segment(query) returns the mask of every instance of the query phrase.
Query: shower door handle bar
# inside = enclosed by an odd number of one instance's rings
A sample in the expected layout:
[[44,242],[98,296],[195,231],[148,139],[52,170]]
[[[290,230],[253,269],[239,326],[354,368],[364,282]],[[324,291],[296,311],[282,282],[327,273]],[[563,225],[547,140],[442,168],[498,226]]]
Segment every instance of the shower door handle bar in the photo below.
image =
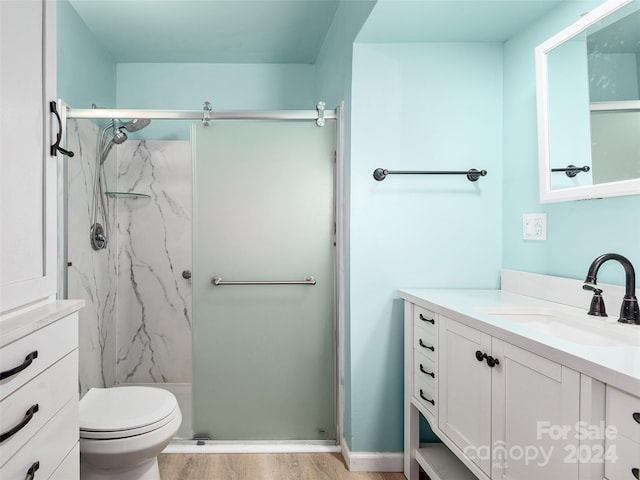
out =
[[281,281],[275,280],[277,281],[226,281],[221,278],[216,276],[212,279],[211,283],[216,286],[233,285],[241,285],[239,286],[248,285],[307,285],[311,286],[316,285],[316,279],[312,276],[308,276],[303,280],[299,281],[295,280],[289,281],[285,280]]

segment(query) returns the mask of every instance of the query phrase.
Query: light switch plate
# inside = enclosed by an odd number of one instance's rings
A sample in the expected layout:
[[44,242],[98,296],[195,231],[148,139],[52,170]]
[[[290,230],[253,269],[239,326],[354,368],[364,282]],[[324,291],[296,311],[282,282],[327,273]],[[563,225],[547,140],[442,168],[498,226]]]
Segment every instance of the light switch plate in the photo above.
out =
[[536,213],[534,214],[523,214],[523,240],[547,240],[547,217],[546,213]]

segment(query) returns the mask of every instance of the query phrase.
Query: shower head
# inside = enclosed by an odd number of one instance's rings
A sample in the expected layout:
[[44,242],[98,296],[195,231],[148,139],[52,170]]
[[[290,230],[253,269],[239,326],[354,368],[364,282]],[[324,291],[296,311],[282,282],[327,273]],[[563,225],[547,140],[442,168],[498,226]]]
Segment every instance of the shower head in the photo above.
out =
[[[129,132],[135,132],[140,130],[146,127],[151,123],[151,119],[134,119],[128,122],[123,122],[117,118],[113,120],[114,129],[121,130],[123,128]],[[115,125],[118,124],[118,126]]]

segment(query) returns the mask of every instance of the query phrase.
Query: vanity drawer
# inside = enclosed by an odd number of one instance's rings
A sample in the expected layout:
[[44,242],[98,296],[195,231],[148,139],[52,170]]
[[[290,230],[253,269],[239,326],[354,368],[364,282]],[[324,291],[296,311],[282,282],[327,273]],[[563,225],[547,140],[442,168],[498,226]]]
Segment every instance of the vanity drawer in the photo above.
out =
[[605,458],[605,478],[608,480],[635,480],[640,477],[634,475],[636,469],[638,469],[638,475],[640,475],[640,444],[632,441],[622,435],[618,435],[614,440],[607,441],[605,451],[610,452],[615,452],[616,458],[609,459]]
[[436,342],[437,336],[432,333],[436,333],[423,328],[415,326],[414,331],[414,351],[422,354],[428,357],[431,361],[435,363],[437,356],[437,349]]
[[414,326],[423,328],[431,332],[432,335],[436,336],[437,326],[437,315],[431,311],[418,306],[414,304]]
[[[78,315],[75,313],[59,320],[16,341],[4,346],[0,350],[0,372],[7,373],[14,369],[20,371],[0,381],[0,401],[7,396],[36,376],[62,357],[77,347],[78,343]],[[30,361],[26,358],[30,356],[34,358]]]
[[0,466],[10,458],[31,438],[72,398],[78,398],[77,387],[78,353],[74,350],[49,368],[14,392],[3,400],[0,407],[0,433],[4,434],[23,426],[14,434],[0,443]]
[[78,419],[79,413],[78,400],[74,398],[67,403],[33,438],[27,447],[21,449],[1,467],[0,476],[3,480],[25,480],[28,471],[37,461],[39,465],[35,476],[35,480],[50,478],[54,472],[61,464],[70,451],[77,445],[79,437],[79,430]]
[[78,442],[49,479],[50,480],[79,480],[80,475],[79,470],[80,460],[79,445]]
[[429,381],[435,384],[436,380],[436,363],[432,359],[418,351],[414,351],[414,374],[416,378],[424,379],[424,381]]
[[421,405],[423,405],[426,409],[435,414],[435,409],[437,397],[436,392],[436,384],[430,377],[428,380],[416,374],[414,378],[414,395]]
[[619,435],[622,435],[635,442],[640,444],[640,398],[621,391],[611,386],[606,386],[606,419],[607,425],[616,426]]

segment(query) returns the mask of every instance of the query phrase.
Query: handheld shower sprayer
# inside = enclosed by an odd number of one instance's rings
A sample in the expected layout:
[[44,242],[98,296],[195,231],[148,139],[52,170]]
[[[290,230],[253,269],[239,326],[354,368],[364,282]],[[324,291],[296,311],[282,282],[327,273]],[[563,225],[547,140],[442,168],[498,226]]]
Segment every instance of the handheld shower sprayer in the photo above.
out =
[[[94,250],[106,249],[109,237],[109,219],[108,204],[104,198],[104,193],[107,189],[103,171],[103,165],[114,145],[118,145],[124,143],[128,138],[127,132],[136,132],[146,127],[151,123],[151,119],[135,119],[125,122],[119,119],[112,119],[111,123],[102,129],[98,140],[97,157],[97,164],[94,185],[93,200],[91,212],[90,241],[91,245]],[[113,132],[113,136],[107,141],[109,129]]]

